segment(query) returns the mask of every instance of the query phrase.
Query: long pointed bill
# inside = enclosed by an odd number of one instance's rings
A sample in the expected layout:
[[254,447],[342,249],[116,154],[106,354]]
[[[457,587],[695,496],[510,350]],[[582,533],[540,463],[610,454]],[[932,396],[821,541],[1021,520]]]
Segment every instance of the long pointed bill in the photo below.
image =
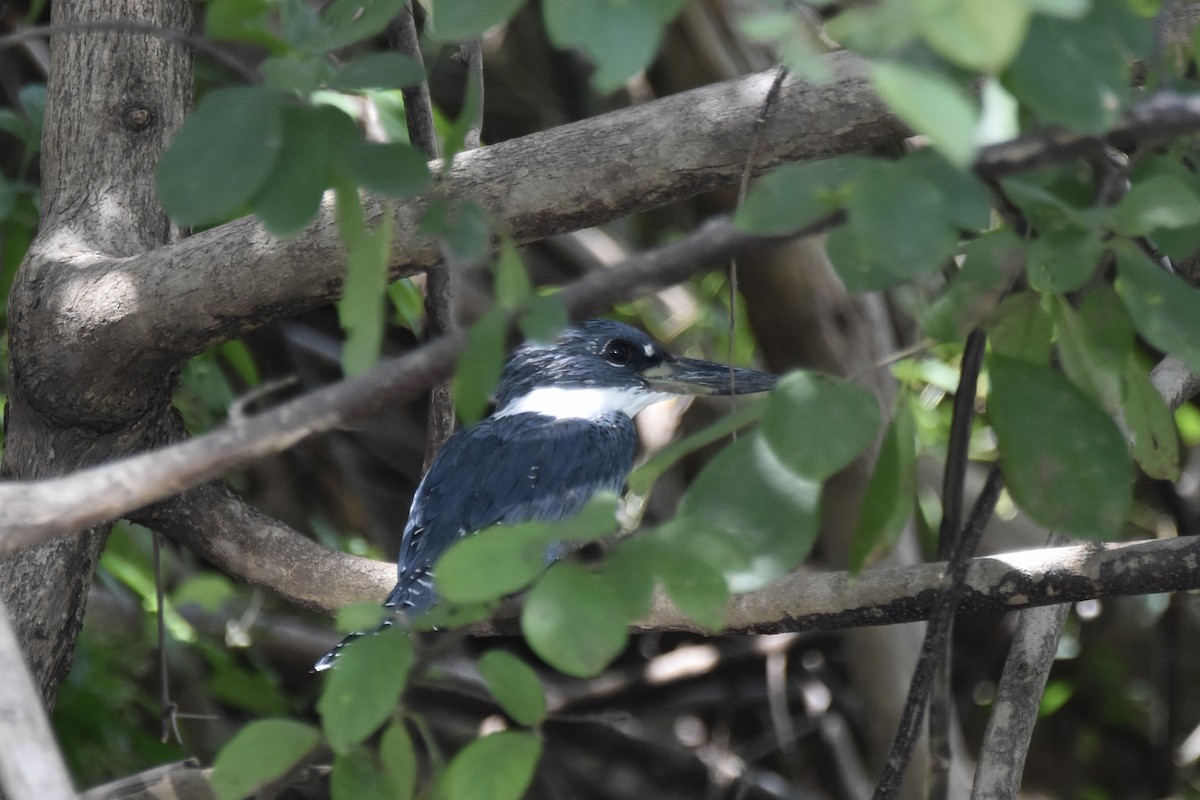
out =
[[766,372],[743,368],[732,368],[727,365],[695,359],[676,357],[644,371],[643,376],[647,378],[653,391],[675,394],[696,395],[749,394],[768,391],[776,385],[778,376]]

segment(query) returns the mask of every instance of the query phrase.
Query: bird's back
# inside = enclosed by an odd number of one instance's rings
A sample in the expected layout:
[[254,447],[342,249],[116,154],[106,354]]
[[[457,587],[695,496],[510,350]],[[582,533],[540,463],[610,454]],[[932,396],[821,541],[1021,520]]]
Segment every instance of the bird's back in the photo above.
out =
[[632,465],[636,449],[636,434],[631,418],[616,411],[594,419],[554,418],[530,412],[493,417],[453,435],[440,452],[416,491],[401,546],[397,584],[384,606],[414,613],[426,611],[436,600],[431,570],[438,557],[457,539],[495,524],[516,524],[529,521],[556,521],[575,515],[598,491],[620,492]]

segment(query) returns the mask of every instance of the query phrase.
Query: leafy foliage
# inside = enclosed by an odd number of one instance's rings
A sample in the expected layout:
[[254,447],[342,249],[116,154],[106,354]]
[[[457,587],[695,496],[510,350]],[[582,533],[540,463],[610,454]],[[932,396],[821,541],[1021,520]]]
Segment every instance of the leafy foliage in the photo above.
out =
[[[692,482],[673,521],[610,544],[604,560],[547,562],[548,552],[615,532],[613,503],[600,503],[566,524],[512,526],[479,533],[454,547],[438,565],[439,589],[451,606],[437,625],[467,624],[522,590],[521,630],[533,654],[568,677],[595,677],[626,649],[629,625],[648,613],[657,587],[699,627],[720,631],[731,593],[756,589],[785,574],[810,552],[820,527],[822,482],[879,443],[850,557],[856,570],[893,542],[917,509],[916,456],[945,446],[945,397],[956,391],[957,343],[972,328],[987,331],[991,348],[971,454],[1002,464],[1015,502],[1041,525],[1085,537],[1115,537],[1125,528],[1133,506],[1134,463],[1150,478],[1172,480],[1180,473],[1177,421],[1150,382],[1147,348],[1173,355],[1200,372],[1197,291],[1146,254],[1152,244],[1175,260],[1200,248],[1200,189],[1195,154],[1181,145],[1143,153],[1118,176],[1130,186],[1119,198],[1106,197],[1111,180],[1080,158],[985,185],[972,169],[978,153],[1001,133],[1036,133],[1048,125],[1085,134],[1104,134],[1134,103],[1129,64],[1151,54],[1151,29],[1134,4],[1118,0],[887,0],[833,11],[826,32],[868,61],[867,77],[886,105],[930,145],[895,159],[851,155],[778,167],[757,180],[734,220],[743,231],[777,235],[839,221],[826,246],[837,274],[851,291],[891,290],[939,344],[894,369],[904,386],[885,428],[875,397],[847,382],[798,371],[786,377],[771,397],[666,450],[635,474],[630,487],[641,496],[682,456],[760,418],[762,423],[709,461]],[[378,359],[390,315],[419,332],[422,297],[411,283],[388,284],[394,206],[435,186],[424,156],[407,142],[398,89],[425,79],[418,64],[394,52],[362,52],[361,41],[380,35],[402,0],[338,0],[322,9],[289,0],[209,0],[205,17],[209,35],[263,47],[262,84],[211,90],[161,160],[156,180],[164,207],[182,225],[209,226],[251,211],[274,236],[294,236],[314,220],[329,189],[349,265],[338,316],[346,335],[342,363],[346,375],[363,373]],[[438,796],[516,798],[527,790],[541,755],[548,700],[535,670],[513,652],[492,650],[478,658],[479,674],[498,706],[518,728],[472,739],[445,763],[404,694],[418,680],[436,680],[418,662],[413,639],[394,628],[351,643],[317,702],[321,729],[273,718],[249,724],[217,756],[214,784],[221,797],[241,796],[287,773],[323,740],[335,751],[331,788],[335,798],[412,797],[423,769]],[[457,412],[465,423],[482,417],[500,370],[510,321],[531,338],[550,339],[567,321],[561,305],[536,290],[517,250],[479,206],[456,200],[445,171],[425,204],[420,233],[436,239],[454,267],[491,263],[496,307],[474,322],[455,379]],[[683,0],[543,0],[539,7],[549,41],[589,59],[593,89],[611,93],[650,65]],[[220,608],[237,590],[208,574],[178,587],[164,609],[173,635],[204,649],[212,696],[255,714],[287,714],[290,704],[266,671],[199,637],[176,607]],[[37,191],[23,179],[38,146],[45,89],[26,87],[17,110],[0,109],[0,129],[22,142],[18,179],[0,180],[0,291],[5,292],[36,221]],[[211,427],[234,397],[231,375],[252,386],[259,380],[250,357],[231,346],[189,362],[177,400],[192,431]],[[474,38],[515,15],[521,0],[429,0],[427,33],[440,43]],[[758,40],[773,42],[790,68],[826,76],[810,27],[782,2],[743,25]],[[154,594],[145,552],[118,531],[102,566],[109,579],[151,606]],[[468,93],[458,117],[439,126],[451,160],[482,102]],[[362,135],[363,106],[379,113],[385,142]],[[380,612],[359,609],[344,625],[372,628]],[[1147,92],[1170,79],[1152,59]],[[1046,713],[1069,701],[1070,691],[1059,691]],[[144,692],[117,696],[148,708]],[[126,749],[163,753],[140,739]],[[100,700],[79,693],[84,708]]]

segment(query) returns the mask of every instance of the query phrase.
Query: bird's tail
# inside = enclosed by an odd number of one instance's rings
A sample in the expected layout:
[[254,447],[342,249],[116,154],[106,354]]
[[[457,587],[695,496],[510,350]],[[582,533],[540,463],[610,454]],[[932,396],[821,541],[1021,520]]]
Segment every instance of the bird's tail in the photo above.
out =
[[433,590],[432,574],[430,567],[423,567],[412,571],[403,576],[384,602],[383,607],[395,613],[382,621],[374,630],[351,633],[346,636],[333,648],[321,657],[314,665],[312,672],[321,672],[333,668],[342,651],[351,642],[363,636],[374,635],[396,623],[396,615],[413,616],[423,613],[433,606],[437,598]]

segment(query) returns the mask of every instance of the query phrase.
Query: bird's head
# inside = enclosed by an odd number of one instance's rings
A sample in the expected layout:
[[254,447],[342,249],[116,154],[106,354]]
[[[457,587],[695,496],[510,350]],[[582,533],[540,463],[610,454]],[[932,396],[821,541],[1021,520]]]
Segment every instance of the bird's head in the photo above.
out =
[[632,417],[650,404],[678,395],[754,394],[773,388],[778,378],[770,373],[671,355],[651,337],[636,328],[615,321],[590,320],[564,330],[554,344],[526,343],[515,350],[508,360],[498,390],[495,416],[529,412],[562,418],[594,418],[617,410]]

